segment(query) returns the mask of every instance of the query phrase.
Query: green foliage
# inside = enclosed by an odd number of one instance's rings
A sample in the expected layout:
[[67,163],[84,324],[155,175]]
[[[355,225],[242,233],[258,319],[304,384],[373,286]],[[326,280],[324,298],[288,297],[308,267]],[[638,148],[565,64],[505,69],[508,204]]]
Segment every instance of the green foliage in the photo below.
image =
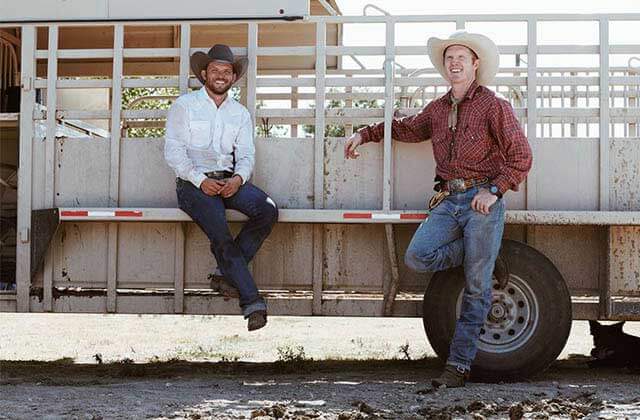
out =
[[[325,137],[345,137],[345,129],[344,125],[337,125],[331,124],[325,126]],[[358,100],[352,101],[352,108],[368,109],[379,108],[383,107],[376,100],[366,100]],[[330,100],[325,108],[330,109],[335,109],[344,108],[346,105],[345,101],[337,100]],[[303,125],[303,130],[306,134],[313,135],[315,134],[315,125]],[[358,126],[354,126],[354,131],[364,126],[360,125]],[[331,92],[335,92],[333,89]]]
[[[168,110],[175,99],[179,94],[179,88],[124,88],[122,95],[122,109],[127,110]],[[162,137],[166,134],[162,119],[142,119],[138,121],[157,121],[157,127],[127,127],[126,132],[126,137]],[[256,135],[260,137],[277,137],[286,135],[287,129],[284,125],[274,124],[267,118],[258,118],[256,122]],[[345,137],[345,125],[330,124],[325,127],[325,137]],[[351,102],[353,108],[369,109],[383,107],[377,100],[355,100]],[[339,100],[330,100],[325,108],[332,109],[345,108],[345,101]],[[232,98],[239,101],[241,92],[239,87],[233,87],[229,92]],[[315,125],[303,125],[302,129],[305,134],[313,136],[315,132]],[[256,108],[264,108],[264,101],[258,101]],[[354,131],[363,126],[354,126]]]
[[[273,137],[284,136],[286,132],[286,128],[282,125],[275,125],[269,122],[269,118],[262,117],[256,119],[256,135],[259,137]],[[264,101],[260,100],[256,104],[256,109],[260,109],[264,107]]]
[[[167,98],[159,99],[152,99],[152,97],[177,97],[179,93],[178,88],[124,88],[122,94],[122,108],[126,110],[141,110],[146,109],[150,110],[161,109],[168,110],[173,100]],[[127,128],[126,133],[126,137],[161,137],[166,133],[164,128],[146,128]],[[159,119],[143,120],[146,121],[160,121]],[[137,100],[140,98],[150,98],[143,100]]]
[[[169,109],[174,99],[178,97],[179,93],[179,88],[125,88],[122,92],[122,108],[125,110],[141,110],[145,109],[152,110],[158,109],[165,110]],[[165,128],[160,128],[151,127],[147,128],[127,128],[126,137],[163,137],[165,134]],[[240,100],[240,88],[234,86],[229,92],[232,98],[236,100]],[[162,125],[161,119],[147,119],[143,121],[158,121],[158,125]],[[148,98],[143,100],[138,100],[141,98]]]
[[306,357],[305,351],[303,346],[295,346],[286,345],[282,346],[277,347],[278,358],[277,362],[284,363],[297,363],[302,362],[306,360],[311,360]]
[[303,346],[282,345],[277,347],[278,358],[274,364],[283,372],[291,373],[295,372],[308,371],[310,367],[309,361],[310,363],[314,360],[307,357]]

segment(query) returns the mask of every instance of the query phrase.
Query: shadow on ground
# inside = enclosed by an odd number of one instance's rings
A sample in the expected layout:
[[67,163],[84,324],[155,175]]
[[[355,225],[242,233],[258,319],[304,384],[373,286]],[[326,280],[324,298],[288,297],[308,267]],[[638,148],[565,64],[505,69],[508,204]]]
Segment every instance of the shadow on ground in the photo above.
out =
[[[4,384],[37,382],[52,385],[77,385],[83,383],[113,382],[122,379],[138,378],[153,379],[165,379],[174,377],[187,378],[202,378],[233,375],[237,377],[277,375],[307,375],[316,376],[321,374],[368,376],[404,376],[408,378],[427,378],[438,372],[444,365],[438,358],[426,358],[415,360],[392,359],[388,360],[292,360],[263,363],[230,361],[224,362],[198,362],[175,360],[141,363],[135,363],[128,359],[110,363],[80,364],[69,358],[52,361],[0,361],[0,385]],[[570,381],[572,377],[581,378],[591,375],[623,374],[627,373],[636,375],[640,372],[626,369],[589,369],[587,363],[591,358],[584,356],[575,356],[568,359],[556,361],[545,371],[530,378],[521,378],[513,382],[534,382],[561,379]]]
[[373,418],[403,419],[428,418],[456,418],[472,416],[520,418],[534,415],[572,419],[595,414],[609,418],[640,416],[640,404],[636,390],[640,388],[640,378],[636,373],[625,370],[594,370],[587,367],[588,357],[574,357],[555,363],[543,373],[515,383],[471,383],[460,389],[433,390],[428,380],[440,372],[443,362],[434,358],[415,360],[289,360],[270,363],[224,362],[195,362],[176,360],[138,364],[126,359],[115,363],[78,364],[69,358],[51,362],[8,361],[0,362],[0,390],[3,395],[0,407],[10,418],[38,418],[49,415],[65,418],[213,418],[318,418],[343,420]]

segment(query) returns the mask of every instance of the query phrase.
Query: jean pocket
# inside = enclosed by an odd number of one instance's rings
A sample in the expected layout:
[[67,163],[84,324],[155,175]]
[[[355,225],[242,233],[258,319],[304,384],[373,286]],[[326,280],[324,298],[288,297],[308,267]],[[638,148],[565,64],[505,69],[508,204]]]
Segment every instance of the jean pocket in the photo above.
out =
[[494,204],[490,207],[490,213],[492,214],[501,215],[505,213],[505,203],[503,199],[503,198],[498,197],[498,198]]
[[179,196],[185,188],[186,181],[185,181],[180,178],[176,178],[176,191]]

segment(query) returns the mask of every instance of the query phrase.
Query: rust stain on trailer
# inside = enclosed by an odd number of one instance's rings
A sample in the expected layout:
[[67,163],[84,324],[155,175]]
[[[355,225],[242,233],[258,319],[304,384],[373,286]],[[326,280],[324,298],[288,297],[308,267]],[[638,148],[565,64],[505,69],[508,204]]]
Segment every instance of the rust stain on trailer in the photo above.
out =
[[610,206],[612,210],[640,210],[640,183],[637,182],[637,174],[640,173],[640,145],[636,142],[632,142],[628,140],[615,139],[611,141],[611,152],[610,156],[611,174]]
[[[512,213],[508,214],[506,222],[513,224],[544,225],[549,224],[554,225],[576,225],[585,224],[585,218],[589,219],[589,215],[567,212],[566,214],[560,213],[556,213],[552,215],[540,215],[538,211],[534,212],[526,212]],[[605,223],[597,223],[593,222],[588,224],[607,224]],[[594,216],[593,218],[594,222],[596,219]]]
[[636,238],[640,235],[640,228],[633,226],[613,226],[610,230],[611,240],[610,259],[612,291],[613,294],[629,295],[630,294],[635,295],[640,293],[640,249]]
[[61,137],[56,137],[56,143],[58,147],[58,152],[55,157],[56,159],[56,165],[59,169],[60,168],[62,167],[63,159],[63,154],[64,148],[63,148],[65,140],[68,137],[64,136],[59,136]]
[[[53,299],[58,299],[62,297],[69,296],[89,297],[89,298],[106,296],[106,290],[102,289],[92,289],[70,288],[60,288],[54,287],[52,291],[52,295]],[[30,290],[30,296],[37,298],[39,302],[42,302],[44,294],[44,289],[41,287],[32,287]]]
[[631,226],[640,225],[640,212],[634,211],[555,211],[533,210],[529,211],[523,210],[511,210],[507,212],[506,219],[506,224],[539,225],[572,225]]

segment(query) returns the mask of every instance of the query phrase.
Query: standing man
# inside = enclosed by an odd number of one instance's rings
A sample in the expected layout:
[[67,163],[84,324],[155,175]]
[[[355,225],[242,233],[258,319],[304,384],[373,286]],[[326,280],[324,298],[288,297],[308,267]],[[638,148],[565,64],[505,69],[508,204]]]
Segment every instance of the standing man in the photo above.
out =
[[[432,37],[427,44],[430,60],[438,71],[452,86],[448,93],[430,103],[416,115],[396,120],[392,122],[392,138],[405,142],[419,142],[431,138],[436,164],[436,195],[444,200],[439,204],[432,201],[430,217],[418,227],[405,254],[405,264],[416,272],[435,272],[463,265],[466,282],[460,312],[443,375],[431,381],[434,387],[463,387],[477,352],[477,343],[491,303],[492,272],[499,252],[504,225],[505,206],[502,195],[510,189],[515,190],[525,178],[532,164],[531,150],[510,105],[485,86],[491,84],[498,70],[499,56],[496,45],[486,36],[460,31],[443,40]],[[363,128],[350,137],[345,145],[345,158],[358,158],[356,147],[367,142],[378,142],[384,138],[384,123],[380,123]]]
[[[246,58],[236,59],[228,46],[216,44],[207,53],[197,52],[190,57],[191,69],[203,85],[200,90],[180,96],[172,106],[167,117],[165,144],[165,159],[177,175],[176,188],[179,206],[200,226],[211,242],[211,250],[218,264],[218,269],[213,276],[212,286],[228,297],[237,297],[244,316],[248,321],[248,330],[252,331],[264,327],[267,321],[267,306],[258,291],[247,265],[271,231],[278,217],[278,211],[274,201],[261,190],[249,182],[254,164],[253,126],[248,110],[228,95],[229,88],[245,73],[248,63]],[[226,208],[238,210],[250,218],[235,239],[231,236],[224,213]]]

